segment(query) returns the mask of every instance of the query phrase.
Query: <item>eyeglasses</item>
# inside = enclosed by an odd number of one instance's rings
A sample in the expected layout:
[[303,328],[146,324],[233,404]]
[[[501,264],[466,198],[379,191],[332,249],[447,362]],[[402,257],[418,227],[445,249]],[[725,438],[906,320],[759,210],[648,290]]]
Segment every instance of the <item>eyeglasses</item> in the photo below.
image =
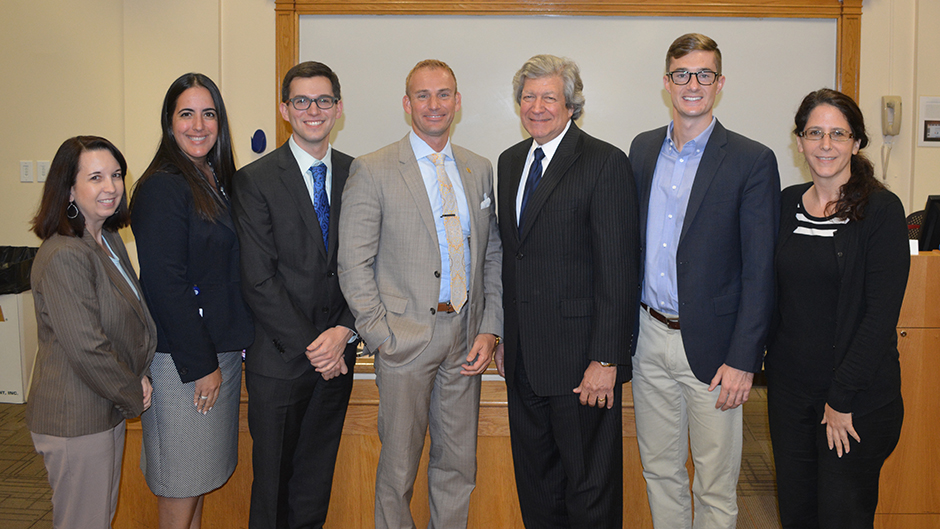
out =
[[299,111],[304,111],[310,108],[311,104],[316,103],[316,105],[319,109],[326,110],[332,108],[339,99],[331,96],[320,96],[314,99],[306,96],[297,96],[289,100],[292,106]]
[[677,70],[666,74],[675,85],[687,85],[691,80],[692,76],[695,76],[699,84],[705,86],[712,85],[717,79],[719,74],[710,70],[703,70],[696,72],[692,72],[685,70]]
[[834,129],[828,132],[825,132],[820,129],[815,128],[802,131],[797,134],[805,140],[814,142],[821,141],[824,137],[828,135],[831,141],[841,143],[848,142],[853,139],[854,135],[850,132],[842,129]]

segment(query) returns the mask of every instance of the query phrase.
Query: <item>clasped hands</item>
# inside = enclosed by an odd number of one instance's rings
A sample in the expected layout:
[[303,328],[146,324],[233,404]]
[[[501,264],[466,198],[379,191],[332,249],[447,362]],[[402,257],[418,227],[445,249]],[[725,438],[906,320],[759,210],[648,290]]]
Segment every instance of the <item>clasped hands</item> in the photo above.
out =
[[320,373],[324,380],[329,380],[335,377],[349,373],[344,357],[344,351],[353,334],[352,330],[343,326],[335,326],[321,333],[305,350],[305,354],[312,366]]

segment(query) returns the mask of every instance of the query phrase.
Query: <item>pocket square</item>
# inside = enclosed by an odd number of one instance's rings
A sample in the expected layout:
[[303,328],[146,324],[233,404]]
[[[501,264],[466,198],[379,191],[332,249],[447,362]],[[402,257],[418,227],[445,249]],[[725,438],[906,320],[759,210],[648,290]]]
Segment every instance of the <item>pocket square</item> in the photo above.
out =
[[480,209],[485,209],[489,208],[491,204],[491,199],[486,195],[488,194],[484,193],[484,199],[481,203],[480,205]]

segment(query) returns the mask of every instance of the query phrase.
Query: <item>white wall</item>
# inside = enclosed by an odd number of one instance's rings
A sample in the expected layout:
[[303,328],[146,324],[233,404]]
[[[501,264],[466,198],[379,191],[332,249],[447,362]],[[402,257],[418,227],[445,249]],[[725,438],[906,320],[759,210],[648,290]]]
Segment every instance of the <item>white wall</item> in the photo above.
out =
[[[27,229],[41,194],[41,184],[19,184],[18,160],[50,160],[62,140],[75,134],[98,134],[112,139],[127,155],[132,178],[140,174],[149,162],[159,137],[159,107],[166,89],[175,77],[190,70],[202,71],[220,84],[231,118],[237,160],[242,166],[258,157],[249,150],[249,135],[259,127],[267,133],[269,150],[274,147],[276,101],[274,0],[82,0],[5,0],[0,25],[0,99],[0,122],[8,128],[0,144],[0,244],[35,245],[39,242]],[[940,4],[935,0],[867,0],[863,1],[860,102],[874,136],[868,151],[880,175],[880,97],[887,94],[903,96],[904,128],[896,140],[889,167],[888,183],[910,209],[920,209],[927,194],[940,194],[940,148],[917,147],[913,136],[919,95],[940,96],[940,33],[931,25],[940,19]],[[773,72],[773,64],[753,64],[753,70],[767,76],[767,83],[786,82]],[[786,44],[797,54],[812,54],[795,38]]]
[[19,183],[19,160],[51,160],[63,139],[80,134],[92,134],[106,137],[122,149],[124,137],[123,0],[87,0],[80,2],[61,0],[4,0],[0,22],[0,122],[5,128],[0,145],[0,245],[38,245],[38,239],[29,232],[29,223],[38,206],[42,183]]

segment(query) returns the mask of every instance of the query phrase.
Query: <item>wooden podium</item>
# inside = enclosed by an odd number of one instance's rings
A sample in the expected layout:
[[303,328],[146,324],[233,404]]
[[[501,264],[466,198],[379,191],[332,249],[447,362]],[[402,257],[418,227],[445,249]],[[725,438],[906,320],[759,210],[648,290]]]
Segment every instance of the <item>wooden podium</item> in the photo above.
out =
[[905,415],[899,445],[886,462],[881,475],[879,504],[876,516],[875,527],[879,529],[940,529],[940,450],[936,445],[940,431],[940,305],[940,250],[912,255],[910,275],[898,325],[898,345],[900,353],[902,388]]
[[[375,470],[378,462],[380,447],[376,426],[379,395],[373,379],[355,380],[337,461],[327,527],[347,529],[372,529],[373,523]],[[516,494],[509,437],[505,383],[501,379],[483,381],[479,428],[477,486],[471,497],[469,528],[523,528]],[[251,463],[251,441],[247,425],[247,394],[243,388],[240,420],[239,461],[235,473],[226,485],[205,497],[203,529],[226,529],[247,528],[252,470]],[[140,422],[136,420],[128,423],[120,498],[114,524],[115,529],[157,529],[156,499],[145,483],[139,464],[141,445]],[[629,527],[652,527],[636,439],[631,390],[628,383],[624,388],[623,424],[624,446],[624,518]],[[427,440],[414,491],[412,508],[417,527],[426,527],[429,516],[427,497],[427,465],[429,440]],[[356,373],[372,373],[371,359],[357,364]],[[487,374],[496,374],[492,365]]]
[[[880,502],[875,526],[879,529],[940,529],[940,449],[935,448],[940,422],[940,392],[935,388],[940,380],[940,276],[940,252],[930,252],[912,258],[911,274],[898,326],[905,416],[900,445],[888,460],[882,473]],[[376,427],[378,395],[374,380],[362,379],[355,381],[338,456],[327,527],[347,529],[372,529],[375,473],[380,447]],[[502,529],[521,528],[509,440],[505,387],[501,379],[483,381],[479,430],[477,485],[471,499],[469,527]],[[246,417],[247,395],[243,388],[240,424],[239,461],[235,474],[224,487],[206,496],[202,523],[205,529],[247,528],[251,479],[251,444]],[[156,499],[148,489],[139,468],[141,434],[139,421],[131,421],[128,425],[120,500],[114,524],[115,529],[148,529],[157,527]],[[652,528],[636,439],[631,388],[625,384],[623,393],[624,527]],[[427,526],[427,444],[415,487],[412,508],[418,527]],[[357,365],[357,373],[371,373],[371,362],[366,360]]]

